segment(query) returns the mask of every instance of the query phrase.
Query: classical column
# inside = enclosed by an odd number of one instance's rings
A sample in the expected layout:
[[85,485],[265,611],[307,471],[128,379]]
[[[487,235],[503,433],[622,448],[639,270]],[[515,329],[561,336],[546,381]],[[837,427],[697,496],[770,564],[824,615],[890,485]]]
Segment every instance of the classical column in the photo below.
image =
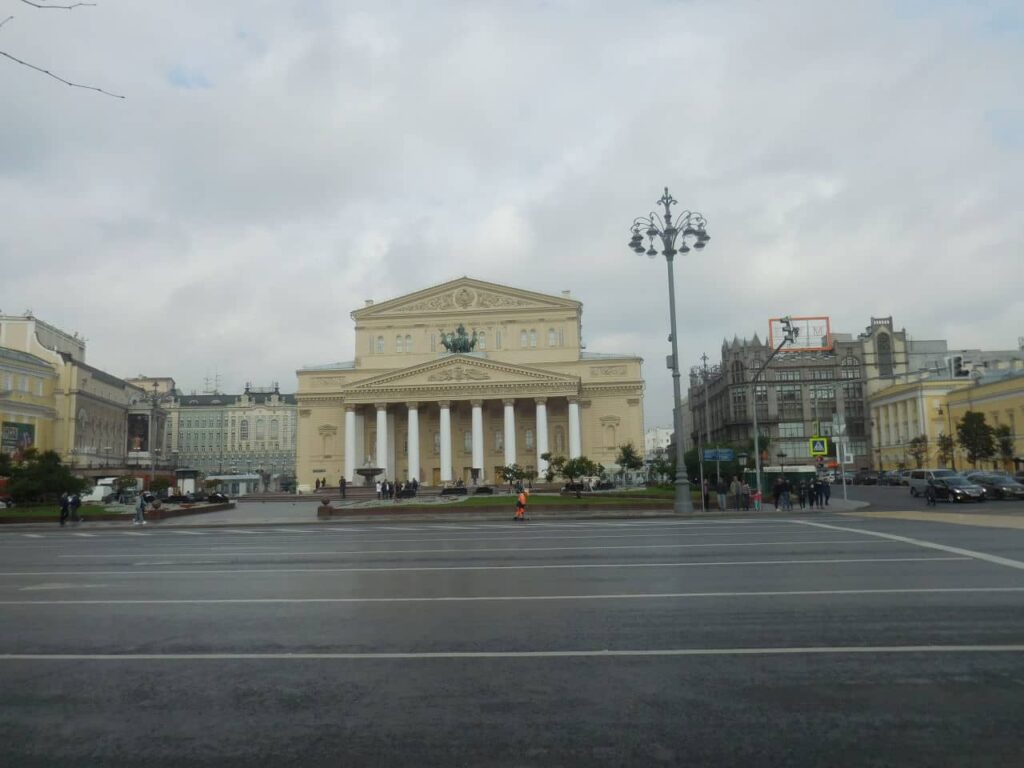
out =
[[440,474],[442,483],[450,483],[452,479],[452,454],[450,401],[439,401],[440,413]]
[[355,471],[359,464],[359,458],[356,452],[356,417],[354,405],[345,405],[345,430],[344,434],[345,470],[345,475],[346,481],[350,483],[354,481]]
[[582,456],[581,443],[579,403],[578,398],[569,396],[568,401],[569,456],[570,459]]
[[376,403],[377,415],[376,444],[376,466],[384,470],[380,478],[389,478],[389,470],[387,458],[388,454],[387,447],[387,405],[384,403]]
[[414,402],[407,403],[408,413],[407,447],[408,481],[415,479],[419,483],[419,442],[418,419],[418,403]]
[[503,399],[504,411],[504,465],[508,466],[516,463],[516,443],[514,399]]
[[540,457],[548,451],[548,437],[546,403],[546,398],[542,397],[535,398],[536,408],[536,416],[537,436],[536,441],[537,463],[537,475],[542,477],[548,468],[548,462]]
[[480,470],[479,479],[481,482],[483,478],[484,449],[483,440],[482,400],[471,400],[472,412],[472,468]]

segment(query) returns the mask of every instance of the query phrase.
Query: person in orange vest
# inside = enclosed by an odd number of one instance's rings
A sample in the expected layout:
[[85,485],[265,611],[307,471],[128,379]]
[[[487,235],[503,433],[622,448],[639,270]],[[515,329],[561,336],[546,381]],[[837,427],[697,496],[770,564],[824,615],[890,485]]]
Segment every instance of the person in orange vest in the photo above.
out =
[[526,520],[525,515],[528,493],[525,489],[520,491],[516,503],[514,520]]

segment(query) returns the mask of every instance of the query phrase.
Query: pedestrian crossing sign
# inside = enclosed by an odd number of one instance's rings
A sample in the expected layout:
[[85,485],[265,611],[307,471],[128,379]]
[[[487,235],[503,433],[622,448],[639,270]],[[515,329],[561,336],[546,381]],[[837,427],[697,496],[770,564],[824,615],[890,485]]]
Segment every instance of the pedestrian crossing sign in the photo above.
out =
[[823,456],[828,454],[827,438],[821,437],[814,437],[809,441],[810,449],[810,456]]

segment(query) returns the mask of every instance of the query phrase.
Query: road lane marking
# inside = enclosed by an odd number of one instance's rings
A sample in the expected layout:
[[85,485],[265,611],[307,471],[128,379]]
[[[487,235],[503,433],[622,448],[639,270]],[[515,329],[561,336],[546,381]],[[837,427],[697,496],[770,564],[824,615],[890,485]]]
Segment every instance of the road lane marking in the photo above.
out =
[[[502,553],[519,554],[533,552],[560,551],[572,551],[585,552],[603,550],[677,549],[686,548],[817,545],[815,544],[879,544],[874,538],[864,539],[779,541],[741,542],[724,542],[693,544],[619,545],[587,547],[515,547],[454,549],[450,548],[434,549],[337,550],[323,551],[276,551],[261,553],[249,553],[255,555],[294,556],[361,555],[428,554],[443,554],[452,555],[478,553]],[[57,556],[66,559],[75,559],[159,557],[207,557],[208,553],[136,553],[87,554],[62,554]],[[233,556],[226,553],[223,557]]]
[[203,532],[183,530],[172,530],[167,532],[180,535],[207,535]]
[[887,540],[899,543],[905,543],[917,546],[969,557],[999,565],[1024,570],[1024,562],[986,553],[941,544],[914,538],[864,529],[845,527],[799,520],[793,520],[794,523],[826,529],[872,536],[883,540]]
[[909,520],[981,527],[1017,529],[1024,529],[1024,517],[1017,515],[1011,515],[967,513],[932,512],[910,511],[891,511],[889,512],[861,512],[843,513],[843,517],[893,519]]
[[123,532],[120,534],[126,536],[130,536],[141,537],[149,536],[152,534],[147,533],[137,532],[133,532],[127,531],[129,532]]
[[519,659],[558,658],[755,656],[788,655],[899,654],[1022,653],[1024,648],[1022,644],[988,645],[973,645],[840,646],[773,647],[650,649],[610,649],[547,651],[481,651],[321,653],[236,653],[92,654],[40,654],[22,653],[0,654],[0,661],[257,661],[366,660]]
[[386,597],[246,598],[92,599],[70,600],[0,600],[0,606],[132,605],[226,605],[281,604],[450,603],[476,602],[583,601],[643,600],[772,597],[808,597],[866,595],[1012,593],[1024,592],[1024,586],[1008,587],[895,588],[830,590],[721,591],[709,592],[578,594],[572,595],[519,595],[463,596]]
[[81,537],[93,537],[96,535],[89,533],[76,532],[71,534],[72,536]]
[[22,535],[31,538],[42,538],[42,534],[37,534],[27,533]]
[[[970,557],[937,556],[933,557],[851,558],[730,561],[697,561],[650,563],[547,564],[509,565],[370,567],[324,568],[287,568],[172,570],[63,571],[0,572],[0,577],[12,577],[64,575],[188,575],[235,574],[332,573],[415,572],[448,571],[530,570],[604,569],[617,568],[651,568],[814,564],[932,562],[971,561]],[[154,562],[148,561],[134,565],[150,566],[175,564],[171,561]],[[196,565],[193,560],[186,565]]]

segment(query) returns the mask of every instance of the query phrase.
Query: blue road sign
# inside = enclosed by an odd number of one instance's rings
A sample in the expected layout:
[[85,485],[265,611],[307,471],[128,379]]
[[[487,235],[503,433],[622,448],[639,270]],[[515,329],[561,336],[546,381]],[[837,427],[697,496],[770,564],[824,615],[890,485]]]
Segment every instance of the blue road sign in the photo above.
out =
[[719,448],[715,449],[704,449],[704,461],[733,461],[735,458],[735,453],[733,449],[723,448]]

